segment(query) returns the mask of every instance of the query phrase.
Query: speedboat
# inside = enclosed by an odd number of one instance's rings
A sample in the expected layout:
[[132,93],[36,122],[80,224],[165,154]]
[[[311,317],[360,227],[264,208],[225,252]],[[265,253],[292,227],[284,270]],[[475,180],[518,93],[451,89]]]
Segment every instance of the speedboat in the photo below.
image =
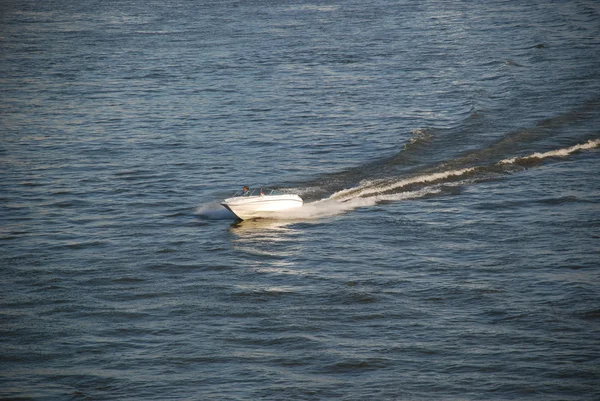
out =
[[273,217],[274,213],[296,208],[302,207],[303,201],[298,195],[292,194],[285,194],[277,190],[269,189],[255,188],[237,192],[231,197],[224,200],[221,204],[242,220],[245,220],[262,217]]

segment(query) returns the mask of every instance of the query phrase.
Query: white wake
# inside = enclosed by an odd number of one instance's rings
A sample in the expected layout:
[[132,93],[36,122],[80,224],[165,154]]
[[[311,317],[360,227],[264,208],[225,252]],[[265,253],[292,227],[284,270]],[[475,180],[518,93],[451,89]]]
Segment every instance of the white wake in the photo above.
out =
[[[420,198],[432,194],[436,194],[442,192],[438,184],[448,185],[450,181],[455,182],[465,182],[461,180],[470,174],[477,172],[480,167],[469,167],[454,170],[439,172],[395,180],[364,181],[358,187],[341,190],[322,200],[305,204],[302,208],[278,213],[272,217],[284,219],[313,219],[331,216],[347,212],[359,208],[372,206],[382,202]],[[495,164],[500,166],[517,162],[552,157],[565,157],[577,151],[592,149],[600,146],[600,139],[594,139],[582,144],[543,153],[535,153],[528,156],[505,159]],[[402,188],[415,184],[433,184],[416,191],[401,191]],[[389,194],[397,189],[401,192]]]
[[[489,170],[490,166],[500,166],[522,163],[553,157],[564,157],[578,151],[592,149],[600,146],[600,139],[593,139],[583,144],[541,153],[537,152],[528,156],[508,158],[491,165],[465,168],[420,175],[408,178],[365,181],[356,187],[337,191],[327,198],[305,204],[299,208],[270,213],[264,217],[269,219],[286,220],[310,220],[329,217],[348,212],[359,208],[370,207],[382,202],[389,202],[420,198],[425,196],[442,192],[441,186],[455,185],[463,183],[469,179],[469,175],[475,174],[479,171]],[[213,204],[198,208],[195,213],[213,219],[229,218],[233,216],[228,210],[222,209]],[[421,184],[425,186],[418,190],[402,190],[402,188]],[[315,188],[297,188],[296,192],[301,193],[312,192]],[[289,190],[285,192],[294,192],[294,190]]]
[[512,164],[523,161],[538,159],[542,159],[550,157],[564,157],[569,155],[577,151],[584,150],[592,149],[596,147],[600,146],[600,139],[594,139],[582,144],[575,145],[568,148],[561,149],[550,151],[543,153],[536,152],[528,156],[522,157],[515,157],[507,159],[502,160],[497,164]]
[[439,193],[441,191],[436,188],[425,188],[418,191],[410,191],[397,193],[393,194],[377,195],[366,197],[357,196],[341,200],[334,197],[335,194],[328,198],[317,201],[304,204],[301,208],[291,209],[270,214],[265,217],[278,219],[297,220],[308,220],[329,217],[341,214],[355,209],[373,206],[381,202],[388,202],[419,198],[431,194]]

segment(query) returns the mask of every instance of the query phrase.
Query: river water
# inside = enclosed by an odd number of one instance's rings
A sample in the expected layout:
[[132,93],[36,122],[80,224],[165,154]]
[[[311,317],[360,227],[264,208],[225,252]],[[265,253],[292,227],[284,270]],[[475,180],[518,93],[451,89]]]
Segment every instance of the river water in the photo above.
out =
[[[49,1],[4,0],[0,6],[0,398],[16,400],[436,400],[598,400],[600,394],[600,6],[587,0],[414,2],[399,0],[349,1]],[[306,206],[281,218],[240,222],[218,203],[245,185],[271,187],[302,195]]]

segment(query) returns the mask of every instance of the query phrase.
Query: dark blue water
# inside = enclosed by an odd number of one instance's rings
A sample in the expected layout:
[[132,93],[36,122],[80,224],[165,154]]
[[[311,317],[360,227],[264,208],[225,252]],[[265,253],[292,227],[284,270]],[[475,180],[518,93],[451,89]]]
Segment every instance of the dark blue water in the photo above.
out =
[[[16,400],[334,400],[596,400],[600,398],[600,9],[594,1],[415,2],[399,1],[132,1],[124,2],[4,0],[0,12],[0,398]],[[218,203],[243,185],[266,185],[301,194],[306,204],[301,210],[278,219],[239,222]]]

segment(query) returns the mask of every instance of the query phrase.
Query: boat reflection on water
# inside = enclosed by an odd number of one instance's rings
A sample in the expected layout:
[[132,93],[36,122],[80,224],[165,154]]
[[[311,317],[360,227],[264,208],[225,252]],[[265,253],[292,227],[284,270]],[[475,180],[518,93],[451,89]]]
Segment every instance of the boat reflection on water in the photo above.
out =
[[304,251],[304,244],[306,237],[303,230],[297,229],[294,221],[288,220],[262,219],[252,219],[231,224],[230,231],[234,237],[232,244],[236,250],[247,256],[244,260],[244,266],[263,272],[292,274],[295,270],[295,261]]
[[231,232],[235,234],[238,238],[248,237],[248,239],[269,238],[274,241],[285,240],[289,235],[293,235],[296,231],[289,227],[298,222],[293,220],[265,219],[259,218],[261,219],[243,220],[244,221],[239,220],[232,224],[231,225]]

